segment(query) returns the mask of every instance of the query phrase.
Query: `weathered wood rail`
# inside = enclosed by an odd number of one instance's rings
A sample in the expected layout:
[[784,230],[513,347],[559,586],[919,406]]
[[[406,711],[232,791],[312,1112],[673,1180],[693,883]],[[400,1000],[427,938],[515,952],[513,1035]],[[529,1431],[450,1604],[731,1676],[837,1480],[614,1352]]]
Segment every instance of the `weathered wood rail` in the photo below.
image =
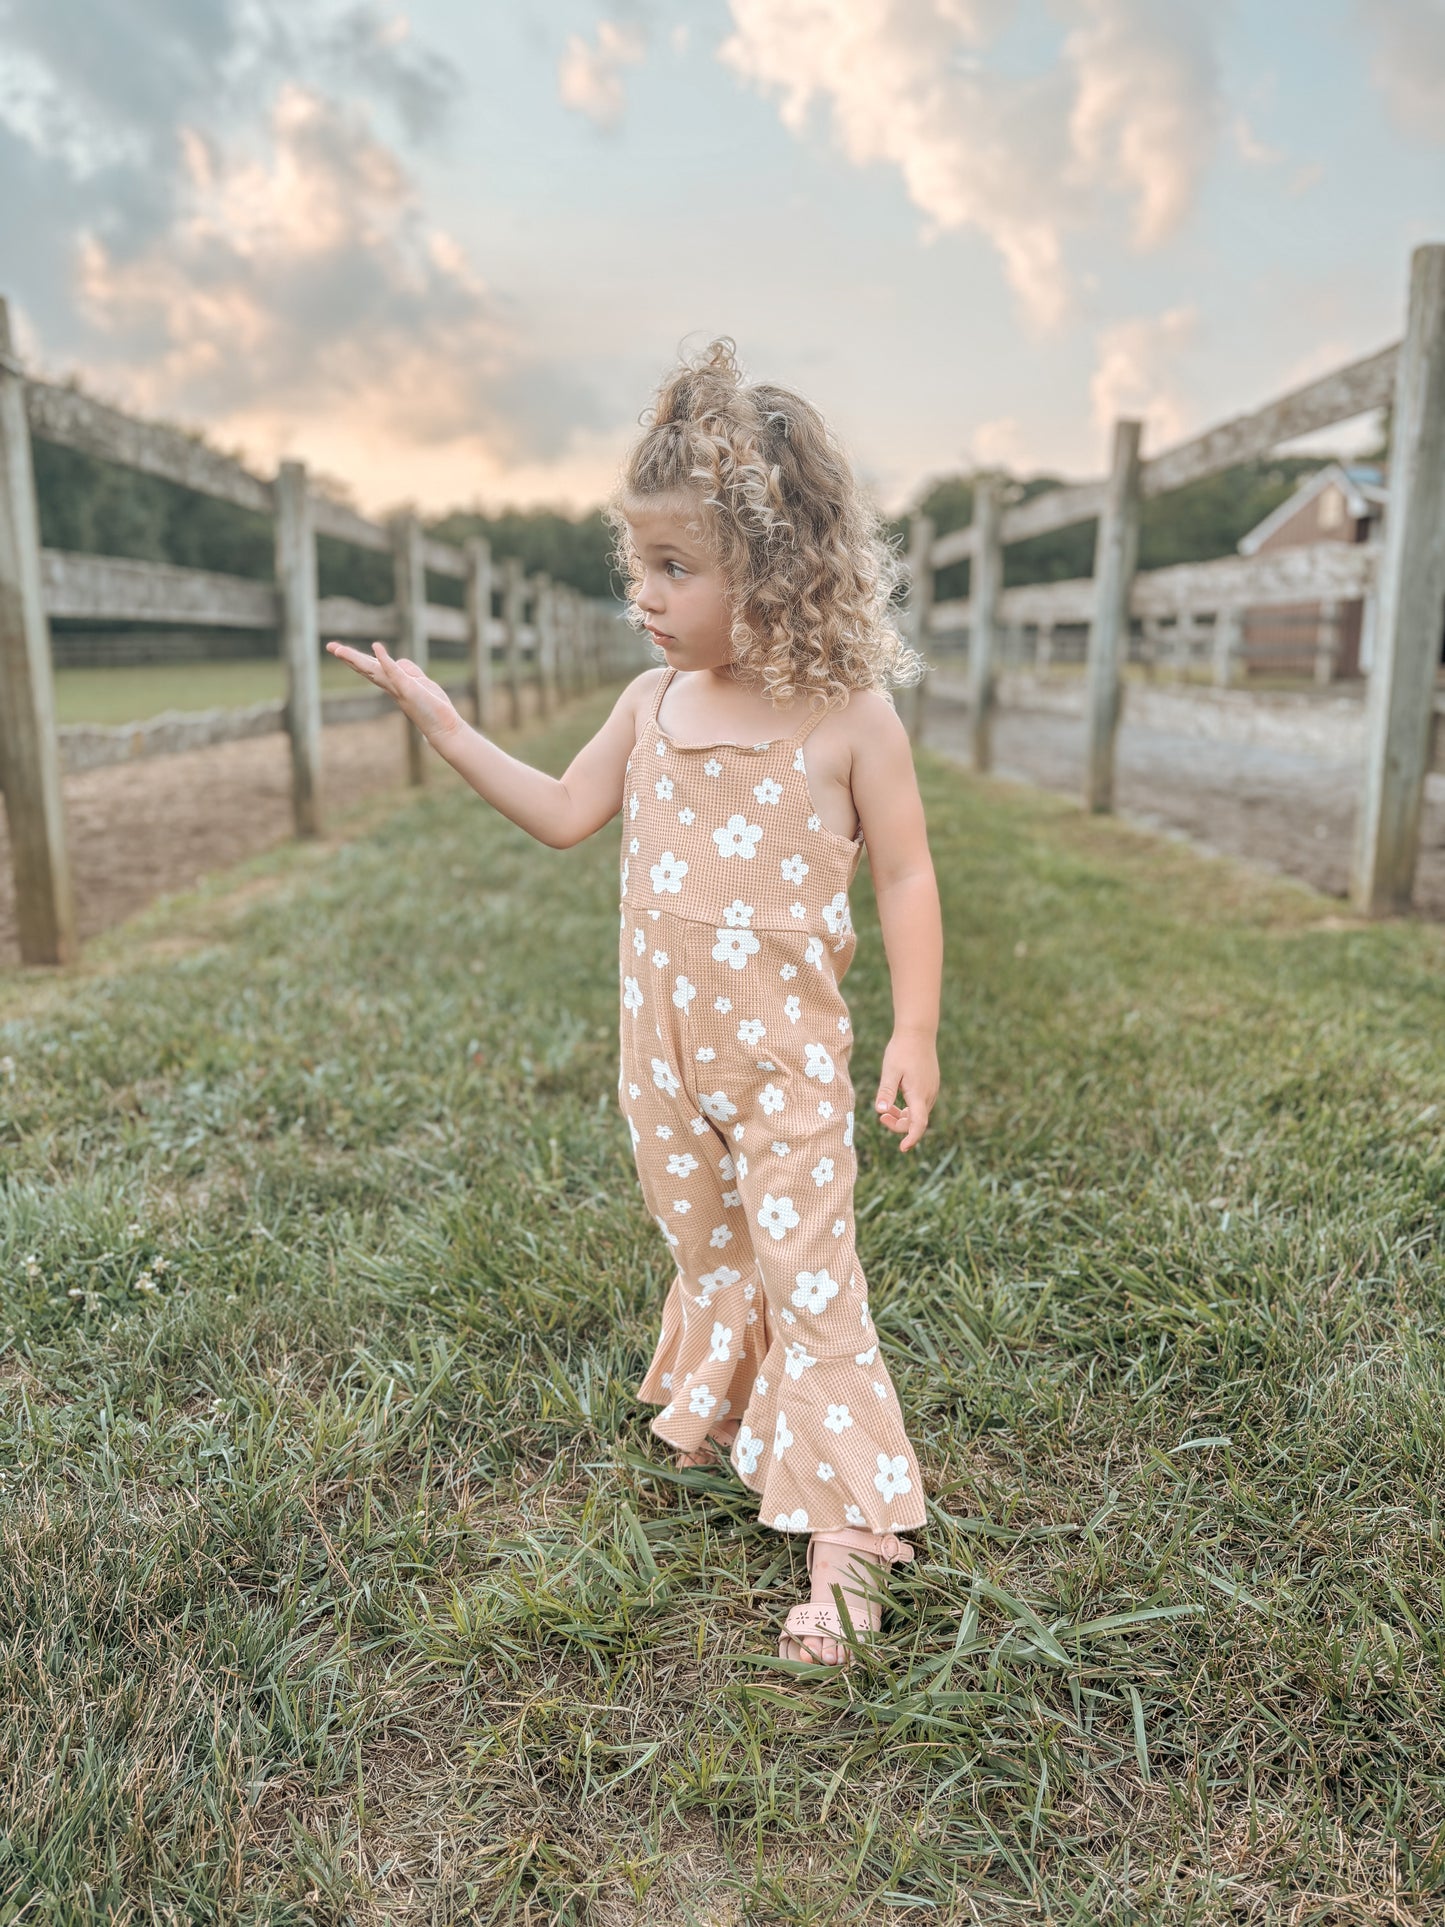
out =
[[[65,833],[61,774],[281,730],[289,733],[295,833],[315,837],[323,827],[322,725],[383,713],[391,701],[362,688],[353,696],[322,699],[318,682],[323,641],[381,639],[426,668],[432,642],[464,645],[467,676],[448,692],[469,701],[479,729],[496,727],[503,693],[509,724],[520,725],[530,682],[541,716],[552,714],[562,694],[581,693],[643,659],[616,606],[524,569],[518,557],[494,558],[483,539],[456,548],[426,536],[410,513],[382,526],[313,488],[301,463],[286,462],[270,481],[171,427],[138,421],[77,391],[28,377],[13,355],[7,304],[0,297],[0,778],[10,829],[21,956],[26,963],[62,964],[76,955],[75,918]],[[67,617],[276,630],[287,677],[286,700],[234,710],[160,716],[140,726],[56,728],[49,622]],[[31,448],[32,436],[155,476],[269,518],[275,531],[273,583],[157,563],[40,548]],[[385,605],[317,595],[316,537],[325,536],[391,558],[394,596]],[[427,600],[428,574],[462,584],[461,608]],[[423,782],[426,767],[421,736],[405,720],[410,781]]]
[[[1007,504],[1001,475],[976,476],[973,524],[939,536],[921,512],[911,518],[908,564],[911,638],[929,654],[935,639],[966,631],[970,746],[975,768],[989,768],[997,671],[1005,640],[1035,629],[1035,662],[1049,664],[1056,631],[1073,624],[1087,627],[1084,806],[1100,812],[1112,808],[1116,741],[1124,703],[1123,667],[1137,618],[1141,661],[1151,670],[1167,650],[1181,668],[1203,657],[1216,684],[1229,685],[1237,667],[1243,611],[1319,598],[1325,611],[1316,672],[1325,680],[1338,603],[1361,596],[1374,600],[1374,656],[1367,687],[1365,767],[1350,893],[1369,914],[1405,910],[1413,892],[1425,778],[1432,761],[1440,641],[1445,622],[1445,244],[1426,244],[1412,253],[1404,338],[1146,460],[1140,456],[1141,423],[1116,421],[1109,475]],[[1393,404],[1391,470],[1383,543],[1328,542],[1140,572],[1137,567],[1140,502],[1263,455],[1279,445],[1386,404]],[[1086,521],[1098,522],[1093,575],[1081,579],[1003,588],[1003,551],[1008,545]],[[971,594],[966,600],[935,598],[936,573],[966,558],[970,562]],[[904,712],[915,741],[925,725],[929,676],[911,690]]]

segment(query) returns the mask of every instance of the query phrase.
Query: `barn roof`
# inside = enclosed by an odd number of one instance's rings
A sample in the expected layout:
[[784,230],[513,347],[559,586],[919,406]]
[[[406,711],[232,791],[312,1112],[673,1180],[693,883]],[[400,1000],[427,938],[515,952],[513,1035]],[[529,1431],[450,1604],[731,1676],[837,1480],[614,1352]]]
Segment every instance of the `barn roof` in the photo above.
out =
[[1357,518],[1382,510],[1388,500],[1388,488],[1383,468],[1379,464],[1329,462],[1309,476],[1267,516],[1238,540],[1237,551],[1246,555],[1254,553],[1264,540],[1294,517],[1305,505],[1330,484],[1338,486],[1345,497],[1349,513]]

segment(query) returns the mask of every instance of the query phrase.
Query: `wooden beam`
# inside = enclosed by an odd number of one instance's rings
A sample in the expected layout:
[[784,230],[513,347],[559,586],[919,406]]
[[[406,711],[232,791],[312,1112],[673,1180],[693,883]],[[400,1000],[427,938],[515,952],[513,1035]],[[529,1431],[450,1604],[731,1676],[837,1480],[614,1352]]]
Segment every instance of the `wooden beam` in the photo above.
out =
[[[934,522],[922,510],[911,514],[908,556],[909,588],[905,619],[906,639],[910,647],[922,655],[927,637],[933,595],[935,570],[932,560],[934,541]],[[917,682],[903,687],[903,699],[900,710],[910,742],[916,745],[921,741],[925,717],[927,670],[926,664]]]
[[70,447],[89,455],[156,476],[268,517],[272,511],[271,486],[236,461],[173,427],[138,421],[72,388],[31,380],[26,385],[25,406],[31,434],[37,439]]
[[279,610],[276,589],[271,583],[154,562],[82,554],[69,551],[43,550],[40,557],[42,594],[46,611],[52,618],[123,620],[267,629],[277,626]]
[[19,946],[23,963],[52,965],[72,963],[77,953],[72,885],[68,859],[49,636],[41,582],[38,516],[23,375],[13,359],[8,304],[0,297],[0,784],[5,796],[14,875]]
[[1421,245],[1412,252],[1406,333],[1399,355],[1393,409],[1388,506],[1376,592],[1378,597],[1373,662],[1368,677],[1366,719],[1367,760],[1352,878],[1352,897],[1370,915],[1406,909],[1413,891],[1435,687],[1445,613],[1445,244]]
[[[398,514],[393,524],[393,553],[394,589],[397,617],[396,653],[415,662],[425,672],[429,662],[425,576],[420,528],[414,513]],[[426,741],[409,719],[404,717],[409,783],[415,787],[424,783],[426,774]]]
[[1103,480],[1090,480],[1050,490],[1007,508],[1002,516],[1001,539],[1007,545],[1097,518],[1102,511],[1106,487]]
[[317,492],[313,498],[312,510],[313,524],[316,532],[377,553],[389,553],[392,548],[392,535],[388,529],[363,517],[349,507]]
[[324,639],[369,641],[373,639],[394,640],[399,630],[395,603],[369,604],[350,597],[321,597],[318,606],[318,633]]
[[1251,556],[1231,555],[1206,561],[1174,565],[1136,574],[1131,601],[1131,611],[1138,616],[1171,617],[1233,605],[1242,608],[1287,604],[1330,594],[1345,598],[1361,596],[1373,581],[1380,553],[1376,545],[1326,541],[1259,552]]
[[[975,532],[973,523],[932,539],[927,558],[934,573],[971,556],[974,550]],[[916,566],[911,545],[907,562],[911,579]]]
[[510,556],[503,560],[502,619],[504,634],[506,674],[509,699],[511,728],[515,729],[521,726],[523,715],[521,648],[523,585],[523,567],[520,557]]
[[1216,611],[1212,650],[1212,678],[1215,687],[1229,688],[1234,681],[1236,664],[1240,661],[1242,637],[1242,612],[1238,607],[1226,606]]
[[316,551],[305,465],[289,460],[282,463],[274,484],[275,555],[280,651],[287,673],[286,715],[291,755],[293,814],[296,836],[306,838],[322,834],[318,603]]
[[466,544],[466,607],[468,654],[470,664],[473,713],[476,727],[486,734],[492,730],[493,690],[491,631],[492,566],[490,545],[485,538],[473,537]]
[[1115,421],[1110,472],[1099,519],[1094,568],[1096,604],[1088,641],[1086,713],[1087,733],[1083,803],[1088,810],[1101,813],[1113,808],[1115,747],[1122,702],[1122,664],[1128,642],[1131,594],[1137,561],[1139,517],[1140,421],[1120,418]]
[[974,771],[986,772],[992,767],[992,724],[996,698],[996,660],[1003,561],[1001,479],[993,473],[983,473],[974,478],[974,516],[975,544],[971,570],[968,725],[971,761]]
[[448,544],[429,537],[423,537],[423,556],[425,568],[429,571],[447,578],[465,581],[467,572],[466,558],[463,551]]

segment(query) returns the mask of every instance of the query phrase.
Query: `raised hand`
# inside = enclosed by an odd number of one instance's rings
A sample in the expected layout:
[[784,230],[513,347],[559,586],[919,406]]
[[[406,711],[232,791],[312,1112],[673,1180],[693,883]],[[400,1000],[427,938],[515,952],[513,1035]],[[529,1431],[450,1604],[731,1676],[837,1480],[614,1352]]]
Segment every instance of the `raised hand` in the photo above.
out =
[[371,683],[393,697],[408,718],[428,740],[433,741],[462,726],[462,719],[444,689],[409,658],[392,658],[382,642],[374,640],[370,657],[335,640],[326,644],[327,652],[348,664]]

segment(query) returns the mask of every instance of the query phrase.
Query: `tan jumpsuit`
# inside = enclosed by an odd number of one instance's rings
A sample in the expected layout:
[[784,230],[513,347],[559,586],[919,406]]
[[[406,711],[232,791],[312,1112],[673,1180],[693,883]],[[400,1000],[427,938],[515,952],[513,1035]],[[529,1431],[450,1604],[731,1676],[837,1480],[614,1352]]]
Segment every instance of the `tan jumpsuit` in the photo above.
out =
[[781,1530],[809,1531],[848,1526],[895,1532],[925,1523],[922,1477],[869,1313],[866,1282],[854,1248],[855,1110],[848,1069],[852,1032],[840,985],[856,946],[847,893],[863,847],[823,826],[808,788],[801,742],[823,712],[815,712],[792,736],[754,745],[674,743],[657,719],[673,670],[666,672],[627,765],[621,874],[619,1103],[629,1125],[640,1186],[678,1267],[663,1304],[660,1340],[636,1395],[660,1406],[651,1429],[678,1450],[695,1450],[722,1416],[741,1417],[730,1461],[760,1502],[761,1522]]

